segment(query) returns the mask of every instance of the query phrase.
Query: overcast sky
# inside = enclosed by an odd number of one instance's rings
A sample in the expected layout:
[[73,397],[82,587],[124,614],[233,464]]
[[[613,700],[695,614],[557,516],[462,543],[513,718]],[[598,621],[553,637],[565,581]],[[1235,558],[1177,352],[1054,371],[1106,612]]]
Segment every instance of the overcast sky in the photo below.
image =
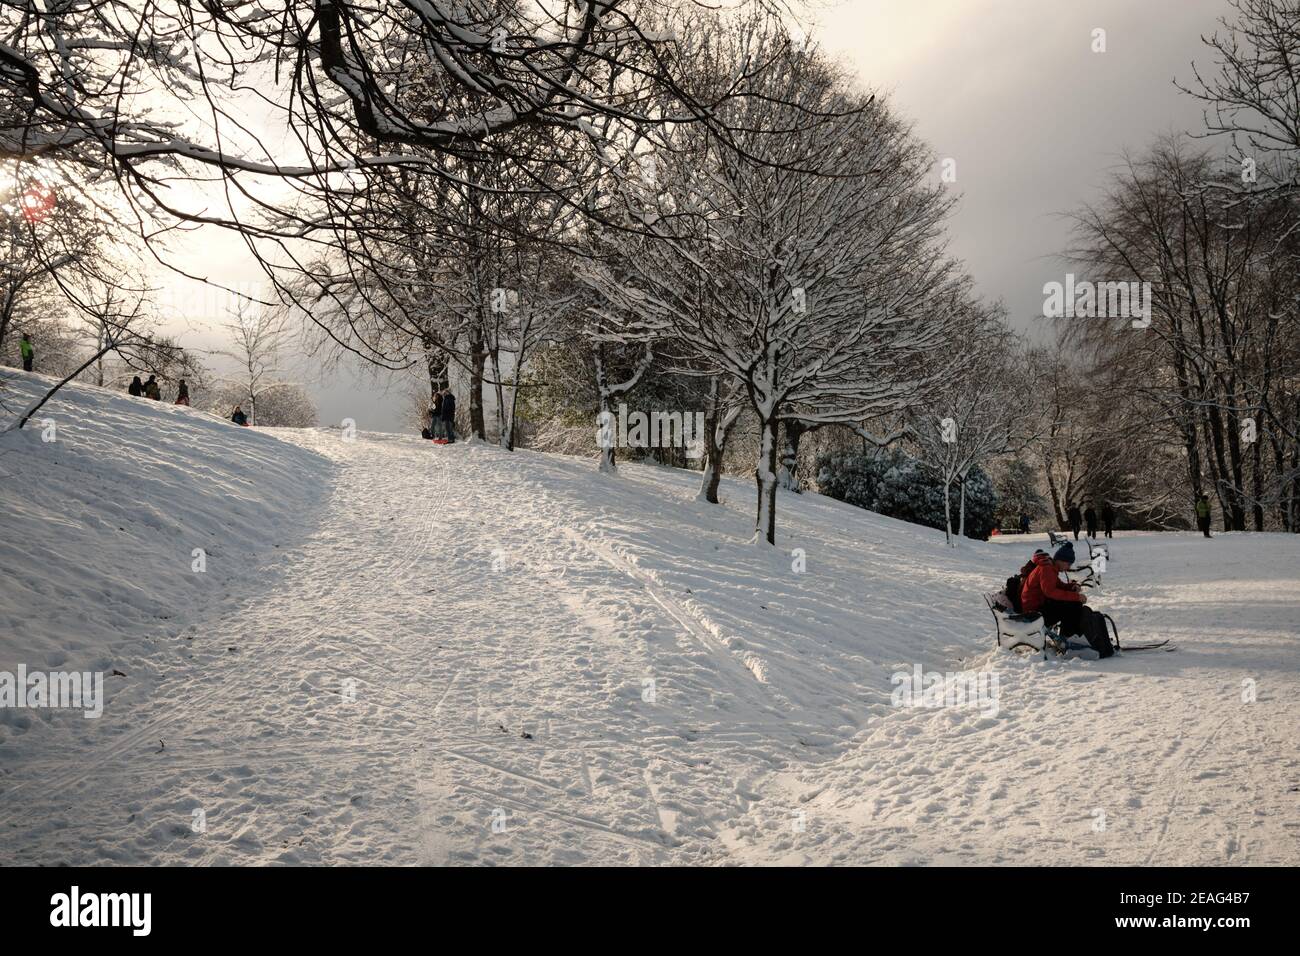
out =
[[[1139,151],[1163,133],[1200,128],[1201,105],[1175,88],[1174,79],[1189,80],[1191,59],[1207,60],[1200,40],[1227,11],[1226,0],[849,0],[824,7],[810,23],[810,39],[838,57],[867,87],[887,93],[941,158],[954,158],[962,200],[952,224],[952,253],[965,260],[985,296],[1005,302],[1018,329],[1041,326],[1044,282],[1063,279],[1066,266],[1057,257],[1067,244],[1069,228],[1061,216],[1093,198],[1124,149]],[[363,430],[407,430],[406,386],[399,381],[388,388],[344,369],[322,380],[307,362],[296,371],[318,402],[323,424],[351,416]],[[181,258],[188,268],[222,282],[250,281],[258,275],[239,239],[206,229],[188,243]],[[172,325],[191,345],[219,347],[220,310],[210,296],[178,286],[173,293]],[[1106,30],[1106,53],[1093,53],[1093,30]]]

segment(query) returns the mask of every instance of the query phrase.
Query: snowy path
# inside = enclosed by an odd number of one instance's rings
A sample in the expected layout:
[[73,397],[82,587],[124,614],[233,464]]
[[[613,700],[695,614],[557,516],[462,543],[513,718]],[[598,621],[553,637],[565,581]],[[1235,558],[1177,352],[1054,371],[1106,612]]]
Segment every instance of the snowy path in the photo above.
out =
[[[4,854],[14,860],[221,863],[258,861],[442,863],[455,861],[606,862],[710,861],[718,851],[713,820],[745,809],[745,778],[763,769],[772,744],[761,717],[777,718],[760,683],[680,610],[595,541],[562,526],[560,508],[535,486],[524,500],[513,468],[500,472],[493,449],[438,449],[408,441],[342,443],[336,434],[308,433],[303,440],[339,463],[335,485],[318,528],[289,555],[273,589],[244,600],[216,629],[195,635],[190,663],[133,713],[105,717],[104,738],[80,755],[61,749],[22,768],[23,784],[8,793],[0,818],[26,836]],[[650,674],[659,700],[674,687],[700,688],[709,716],[692,724],[692,712],[642,700]],[[193,811],[204,813],[206,833],[192,833]],[[452,479],[451,460],[477,466]]]
[[[0,807],[1,863],[762,863],[766,862],[1297,863],[1300,801],[1297,542],[1283,536],[1219,538],[1211,560],[1188,535],[1122,538],[1105,600],[1133,639],[1174,635],[1183,649],[1107,662],[1030,662],[988,652],[987,615],[971,598],[1022,558],[1004,545],[977,545],[954,556],[934,535],[811,496],[784,505],[781,548],[772,553],[744,546],[749,498],[741,481],[726,509],[693,502],[693,476],[636,467],[607,480],[584,461],[378,436],[343,443],[336,432],[282,433],[334,462],[332,482],[274,571],[231,600],[222,614],[146,665],[164,675],[150,693],[120,694],[100,721],[50,724],[37,747],[12,739]],[[912,665],[995,668],[1001,680],[1000,711],[891,709],[889,673]],[[806,547],[809,574],[790,573],[790,549]],[[1243,678],[1258,682],[1258,701],[1242,704]]]

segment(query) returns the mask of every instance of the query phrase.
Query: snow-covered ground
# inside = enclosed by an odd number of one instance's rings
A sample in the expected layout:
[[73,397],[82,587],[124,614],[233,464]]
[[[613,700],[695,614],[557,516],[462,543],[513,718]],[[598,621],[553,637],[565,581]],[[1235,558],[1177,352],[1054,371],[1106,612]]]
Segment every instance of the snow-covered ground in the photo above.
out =
[[[753,481],[727,480],[724,508],[695,502],[695,475],[634,465],[609,478],[583,460],[462,444],[444,447],[401,436],[239,429],[198,413],[75,387],[47,406],[58,441],[42,443],[39,430],[1,436],[0,668],[115,670],[99,720],[63,711],[0,711],[0,863],[1034,863],[1295,864],[1300,861],[1300,663],[1300,537],[1276,535],[1119,535],[1098,605],[1116,616],[1126,640],[1174,638],[1181,649],[1098,661],[1030,661],[992,650],[992,619],[980,598],[1023,563],[1038,537],[945,548],[942,535],[812,495],[780,496],[777,550],[749,545]],[[895,674],[915,669],[997,676],[997,697],[972,706],[894,707]],[[1,399],[19,406],[38,380],[6,371]],[[207,571],[192,571],[192,548],[206,548]]]

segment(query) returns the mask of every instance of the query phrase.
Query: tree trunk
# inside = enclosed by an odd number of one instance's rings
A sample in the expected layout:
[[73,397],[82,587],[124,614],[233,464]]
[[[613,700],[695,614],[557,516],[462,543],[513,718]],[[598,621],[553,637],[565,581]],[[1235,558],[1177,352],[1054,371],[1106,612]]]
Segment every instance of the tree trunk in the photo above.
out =
[[783,440],[781,448],[779,478],[780,486],[797,494],[799,490],[797,475],[799,446],[802,435],[809,429],[806,423],[799,419],[786,419],[783,423]]
[[483,375],[487,357],[481,330],[476,322],[471,326],[470,339],[470,353],[471,361],[469,393],[470,423],[470,438],[486,441],[483,401]]
[[512,378],[513,382],[510,391],[509,403],[505,417],[504,430],[501,441],[501,445],[504,449],[513,451],[515,447],[514,435],[519,389],[519,380],[518,365]]
[[493,388],[496,401],[496,412],[498,431],[497,443],[500,447],[508,448],[510,444],[506,414],[505,398],[499,358],[499,349],[494,347],[489,351],[489,355],[493,376],[494,383]]
[[1257,434],[1253,444],[1252,453],[1253,504],[1252,506],[1254,530],[1261,533],[1264,529],[1265,516],[1263,504],[1264,488],[1262,436]]
[[708,395],[706,401],[704,431],[699,438],[704,444],[705,454],[701,487],[696,499],[717,504],[722,465],[721,457],[722,449],[718,447],[717,436],[721,418],[720,395],[720,384],[717,375],[710,378]]
[[616,424],[612,409],[612,391],[609,384],[607,371],[604,363],[603,346],[597,345],[593,354],[597,391],[599,400],[598,433],[600,449],[600,461],[599,470],[603,473],[611,474],[616,472],[615,448],[616,444]]
[[741,411],[736,407],[724,412],[722,401],[717,396],[720,386],[715,378],[711,388],[711,396],[706,415],[704,434],[706,456],[701,486],[697,499],[715,504],[719,503],[718,491],[723,470],[723,461],[728,438]]
[[758,495],[755,540],[765,540],[770,545],[775,545],[775,519],[777,483],[777,420],[774,416],[760,421],[760,445],[756,470],[756,482]]
[[1233,530],[1246,531],[1245,484],[1239,429],[1235,423],[1230,423],[1225,429],[1228,446],[1230,475],[1232,479],[1231,500]]
[[960,511],[959,526],[957,538],[958,543],[965,535],[965,523],[966,511],[965,507],[966,495],[966,476],[961,476],[960,495]]

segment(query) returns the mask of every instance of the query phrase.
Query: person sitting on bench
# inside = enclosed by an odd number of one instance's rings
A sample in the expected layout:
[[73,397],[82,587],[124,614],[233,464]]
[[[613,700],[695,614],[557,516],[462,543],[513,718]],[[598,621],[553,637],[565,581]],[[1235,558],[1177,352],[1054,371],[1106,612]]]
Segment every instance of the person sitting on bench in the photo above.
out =
[[1026,614],[1041,613],[1047,626],[1056,628],[1062,636],[1083,634],[1082,615],[1086,599],[1077,583],[1062,583],[1059,574],[1070,569],[1075,559],[1074,547],[1068,542],[1059,547],[1051,556],[1044,552],[1035,552],[1032,561],[1034,568],[1023,582],[1020,595],[1022,611]]

